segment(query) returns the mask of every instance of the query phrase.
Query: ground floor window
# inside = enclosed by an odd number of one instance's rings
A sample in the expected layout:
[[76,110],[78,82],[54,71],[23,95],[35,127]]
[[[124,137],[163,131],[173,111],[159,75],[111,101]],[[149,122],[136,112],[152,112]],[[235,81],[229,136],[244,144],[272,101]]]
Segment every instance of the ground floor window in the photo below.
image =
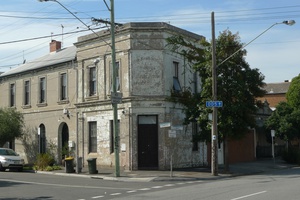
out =
[[[110,120],[110,153],[114,153],[115,144],[113,143],[115,143],[114,134],[114,121],[112,120]],[[120,125],[120,121],[118,119],[118,130],[120,130],[119,125]]]
[[97,152],[97,122],[90,122],[88,123],[89,129],[89,153],[93,152]]
[[45,127],[42,123],[39,127],[39,133],[38,131],[39,139],[39,153],[41,154],[46,153],[46,132]]

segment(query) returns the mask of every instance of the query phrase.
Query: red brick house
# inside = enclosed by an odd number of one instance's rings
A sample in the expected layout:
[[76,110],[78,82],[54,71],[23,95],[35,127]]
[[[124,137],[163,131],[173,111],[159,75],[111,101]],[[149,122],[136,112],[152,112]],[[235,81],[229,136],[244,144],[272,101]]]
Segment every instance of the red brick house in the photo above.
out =
[[[243,139],[239,140],[230,140],[229,143],[229,161],[228,159],[229,164],[240,162],[245,162],[252,161],[259,157],[271,156],[271,144],[266,141],[266,137],[265,133],[261,133],[258,129],[249,129],[248,133],[247,133]],[[258,127],[262,127],[264,122],[272,113],[275,109],[279,102],[286,101],[286,94],[288,90],[290,85],[290,81],[285,81],[278,83],[268,83],[264,88],[267,92],[265,96],[257,99],[264,103],[264,106],[258,110],[256,117]],[[219,164],[223,164],[223,157],[222,144],[220,147],[218,156]],[[283,141],[277,141],[278,145],[278,149],[279,151],[279,146],[284,145]],[[211,152],[209,148],[208,154],[209,156]],[[210,159],[210,156],[207,157]]]
[[280,102],[286,102],[286,94],[289,88],[291,82],[289,81],[283,81],[285,82],[275,83],[268,83],[265,87],[264,89],[267,91],[267,94],[263,97],[257,99],[262,101],[262,102],[266,101],[268,102],[271,109],[274,110],[276,106]]

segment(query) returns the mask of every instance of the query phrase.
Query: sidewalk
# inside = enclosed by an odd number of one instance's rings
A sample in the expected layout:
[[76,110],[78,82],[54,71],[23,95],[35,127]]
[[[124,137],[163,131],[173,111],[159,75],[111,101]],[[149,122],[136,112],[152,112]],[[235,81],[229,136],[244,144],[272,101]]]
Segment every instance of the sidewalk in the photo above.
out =
[[120,177],[115,177],[115,168],[103,168],[97,167],[98,173],[96,174],[89,174],[88,166],[85,166],[81,171],[81,173],[66,173],[65,169],[47,172],[45,171],[38,171],[35,173],[46,174],[50,174],[64,176],[71,176],[87,178],[91,178],[107,180],[122,181],[142,182],[159,181],[180,181],[203,180],[221,178],[228,177],[255,174],[294,167],[297,165],[286,164],[283,160],[279,159],[274,161],[273,159],[264,159],[251,162],[239,163],[230,165],[229,169],[230,173],[223,173],[223,168],[219,167],[219,176],[212,176],[211,173],[210,168],[203,167],[195,168],[177,169],[172,172],[168,171],[154,170],[149,171],[147,170],[130,171],[124,170],[120,168]]

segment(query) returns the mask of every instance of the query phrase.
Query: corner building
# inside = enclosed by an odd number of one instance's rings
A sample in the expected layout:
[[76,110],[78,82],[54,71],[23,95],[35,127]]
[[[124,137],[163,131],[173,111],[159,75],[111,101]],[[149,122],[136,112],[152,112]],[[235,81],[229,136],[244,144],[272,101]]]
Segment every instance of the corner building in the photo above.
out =
[[[174,168],[197,166],[207,165],[207,147],[205,143],[193,143],[192,138],[194,133],[199,130],[196,125],[182,125],[185,116],[181,105],[168,101],[172,90],[179,91],[183,88],[189,88],[194,92],[200,91],[199,75],[192,71],[187,60],[180,56],[168,50],[166,39],[173,35],[181,35],[187,40],[197,42],[203,37],[165,23],[150,22],[148,23],[128,23],[116,28],[115,36],[116,56],[116,84],[118,92],[122,93],[122,103],[118,104],[118,119],[120,142],[120,167],[131,170],[144,169],[169,169],[171,161]],[[66,65],[60,70],[54,72],[57,76],[51,80],[57,83],[61,82],[58,75],[63,71],[67,72],[68,80],[68,103],[62,106],[54,95],[59,91],[50,88],[55,84],[47,84],[47,97],[56,98],[40,109],[30,109],[35,113],[29,116],[26,110],[21,106],[16,106],[25,114],[26,124],[30,121],[34,127],[45,126],[45,141],[56,141],[58,158],[65,143],[73,144],[78,157],[82,158],[84,166],[89,158],[97,158],[97,165],[106,167],[115,165],[113,122],[113,114],[111,101],[112,79],[112,69],[110,39],[110,33],[108,29],[97,33],[79,37],[75,44],[76,50],[76,56],[70,60],[70,67],[68,71]],[[42,66],[39,73],[49,76],[51,67]],[[67,124],[68,135],[64,134],[64,124]],[[13,76],[21,82],[25,81],[19,76]],[[9,86],[5,83],[6,87],[0,89],[8,91]],[[5,82],[11,82],[4,78],[0,77]],[[46,149],[50,146],[46,143]]]

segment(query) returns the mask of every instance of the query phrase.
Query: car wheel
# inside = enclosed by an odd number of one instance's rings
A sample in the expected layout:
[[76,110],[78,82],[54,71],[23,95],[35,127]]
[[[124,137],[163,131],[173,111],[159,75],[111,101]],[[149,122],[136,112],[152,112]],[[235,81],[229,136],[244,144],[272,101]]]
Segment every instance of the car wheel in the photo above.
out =
[[0,171],[5,171],[7,169],[3,167],[1,163],[0,164]]
[[18,172],[22,172],[23,170],[23,168],[18,168]]

